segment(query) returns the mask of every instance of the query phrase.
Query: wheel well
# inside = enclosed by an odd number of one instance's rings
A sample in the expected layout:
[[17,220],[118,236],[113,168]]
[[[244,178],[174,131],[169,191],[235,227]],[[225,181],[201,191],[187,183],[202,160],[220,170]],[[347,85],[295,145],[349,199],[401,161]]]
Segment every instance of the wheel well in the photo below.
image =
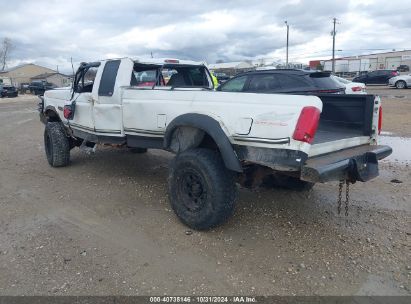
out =
[[[219,151],[227,168],[233,171],[242,172],[242,166],[229,139],[223,130],[222,127],[218,121],[211,117],[203,114],[193,113],[188,113],[177,117],[168,125],[165,133],[163,145],[165,149],[168,149],[177,153],[186,149],[201,146],[211,148],[218,148]],[[189,135],[186,137],[181,135]]]
[[219,150],[218,146],[212,137],[207,133],[205,133],[203,139],[199,145],[198,147],[206,148],[208,149],[215,150]]
[[[242,172],[241,166],[235,154],[234,155],[235,159],[230,158],[231,156],[227,150],[227,147],[220,147],[211,135],[204,130],[196,127],[186,126],[179,126],[174,129],[172,133],[168,148],[175,153],[180,153],[186,150],[196,148],[205,148],[218,151],[222,156],[227,168],[238,172]],[[238,161],[238,166],[233,165],[232,161]],[[232,149],[231,146],[228,148]]]
[[45,111],[45,116],[46,116],[48,121],[51,122],[60,122],[61,120],[58,114],[54,111],[50,109]]
[[171,151],[175,153],[179,153],[184,151],[190,149],[198,147],[203,143],[206,138],[211,138],[205,131],[199,128],[190,126],[178,126],[173,130],[169,147]]

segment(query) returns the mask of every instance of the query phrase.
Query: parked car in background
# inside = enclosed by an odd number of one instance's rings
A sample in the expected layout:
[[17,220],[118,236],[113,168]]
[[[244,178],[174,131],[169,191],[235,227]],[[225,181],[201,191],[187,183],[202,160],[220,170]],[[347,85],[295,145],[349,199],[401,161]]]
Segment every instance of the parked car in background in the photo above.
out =
[[366,89],[366,85],[363,83],[359,83],[350,81],[346,79],[333,75],[331,75],[331,78],[338,83],[344,86],[345,86],[345,93],[348,94],[367,94]]
[[397,71],[402,72],[409,72],[410,70],[408,65],[400,65],[399,67],[398,65]]
[[31,84],[27,83],[21,83],[18,90],[19,90],[20,94],[26,94],[27,92],[28,90],[29,92],[29,85]]
[[217,77],[217,79],[220,84],[225,82],[226,81],[230,79],[230,76],[225,73],[220,73],[217,72],[213,74]]
[[369,72],[359,76],[355,77],[352,81],[366,84],[377,84],[384,85],[388,84],[388,80],[391,78],[399,75],[399,72],[398,72],[394,70],[377,70],[375,71]]
[[411,88],[411,74],[407,74],[409,75],[402,75],[390,78],[389,81],[389,86],[399,88],[397,89]]
[[28,87],[31,93],[37,95],[44,95],[44,93],[47,89],[48,90],[52,89],[56,87],[54,84],[47,82],[43,81],[40,81],[36,82],[31,82]]
[[0,97],[17,97],[18,95],[18,93],[16,87],[9,85],[0,85]]
[[289,69],[273,69],[271,70],[260,70],[243,73],[232,78],[220,86],[217,90],[227,92],[279,93],[294,94],[316,95],[324,93],[328,93],[345,94],[345,88],[343,85],[336,82],[330,77],[332,75],[328,72],[308,71]]

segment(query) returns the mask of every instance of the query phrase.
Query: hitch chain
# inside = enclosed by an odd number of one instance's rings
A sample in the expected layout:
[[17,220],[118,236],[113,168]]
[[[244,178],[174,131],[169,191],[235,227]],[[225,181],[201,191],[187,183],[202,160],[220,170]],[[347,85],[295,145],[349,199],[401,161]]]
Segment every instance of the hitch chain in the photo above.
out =
[[346,186],[345,205],[345,216],[348,216],[349,204],[349,198],[350,200],[349,193],[349,180],[341,180],[339,183],[339,188],[337,206],[338,214],[342,213],[341,212],[342,202],[342,193],[344,184],[344,182]]

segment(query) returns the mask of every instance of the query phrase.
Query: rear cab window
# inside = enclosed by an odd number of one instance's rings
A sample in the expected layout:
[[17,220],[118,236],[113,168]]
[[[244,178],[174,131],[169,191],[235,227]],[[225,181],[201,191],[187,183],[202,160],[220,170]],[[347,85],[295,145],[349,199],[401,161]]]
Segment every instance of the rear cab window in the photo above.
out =
[[204,66],[185,65],[171,64],[157,65],[136,63],[134,66],[132,75],[130,85],[134,87],[147,88],[154,88],[157,86],[166,86],[174,88],[188,88],[192,87],[201,88],[211,88],[212,86],[208,75]]
[[151,70],[137,71],[133,71],[132,77],[131,80],[131,86],[143,87],[147,87],[147,86],[151,87],[155,85],[157,80],[157,76],[158,70],[156,69],[149,69]]

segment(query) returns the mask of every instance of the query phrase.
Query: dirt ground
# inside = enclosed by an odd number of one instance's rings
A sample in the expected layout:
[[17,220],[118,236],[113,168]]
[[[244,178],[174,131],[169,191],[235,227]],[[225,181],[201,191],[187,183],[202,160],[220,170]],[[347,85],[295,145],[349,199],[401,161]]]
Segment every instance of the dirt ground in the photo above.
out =
[[[95,154],[88,155],[77,149],[72,151],[71,166],[63,168],[50,168],[45,158],[43,144],[43,126],[39,121],[36,107],[37,99],[32,96],[23,96],[16,99],[0,99],[0,295],[277,295],[411,295],[411,262],[410,254],[411,176],[409,158],[397,160],[395,155],[380,164],[380,177],[368,183],[357,183],[351,187],[352,204],[347,217],[336,213],[337,184],[333,183],[316,185],[310,192],[302,193],[280,189],[240,190],[239,202],[234,217],[223,226],[208,232],[189,231],[174,215],[168,203],[166,189],[168,164],[172,156],[166,152],[151,150],[147,154],[137,155],[122,149],[100,147]],[[411,136],[411,90],[393,90],[376,87],[369,90],[384,97],[384,128],[393,136]]]
[[370,86],[366,88],[368,93],[373,94],[380,95],[382,100],[383,112],[383,127],[384,131],[391,132],[399,136],[411,137],[411,89],[405,89],[401,90],[393,88],[388,88],[384,86]]

